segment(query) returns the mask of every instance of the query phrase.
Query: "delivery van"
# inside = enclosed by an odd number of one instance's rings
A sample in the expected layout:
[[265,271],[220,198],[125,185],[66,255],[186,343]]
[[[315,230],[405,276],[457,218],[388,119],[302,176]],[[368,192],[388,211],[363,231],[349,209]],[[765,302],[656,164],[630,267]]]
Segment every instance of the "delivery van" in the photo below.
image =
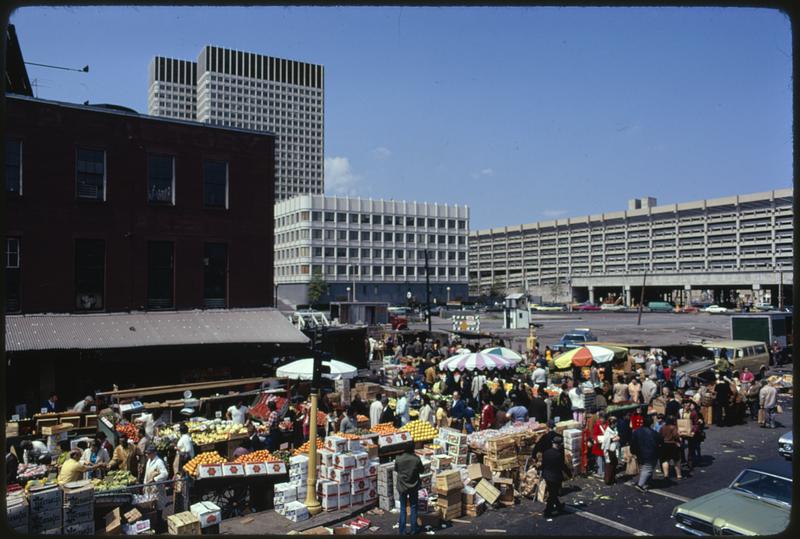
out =
[[732,366],[733,371],[741,370],[744,367],[748,367],[752,372],[756,373],[762,365],[769,366],[769,353],[766,343],[757,341],[732,340],[708,341],[702,343],[702,346],[714,352],[715,359],[719,357],[722,349],[726,349],[727,353],[727,357]]

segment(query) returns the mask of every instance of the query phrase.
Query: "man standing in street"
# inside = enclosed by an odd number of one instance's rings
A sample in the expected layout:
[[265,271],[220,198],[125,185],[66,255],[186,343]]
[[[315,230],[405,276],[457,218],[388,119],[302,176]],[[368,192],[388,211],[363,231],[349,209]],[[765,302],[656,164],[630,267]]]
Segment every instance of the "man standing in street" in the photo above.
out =
[[422,463],[420,457],[416,455],[412,444],[407,444],[404,452],[395,458],[395,470],[397,473],[397,489],[400,499],[399,533],[404,536],[406,527],[406,508],[410,503],[411,534],[415,536],[418,532],[417,519],[418,493],[421,485],[420,474],[425,471]]
[[642,399],[644,404],[649,406],[650,403],[655,396],[657,392],[658,387],[656,383],[656,375],[652,374],[647,377],[642,384],[641,389]]
[[370,426],[373,427],[380,422],[380,418],[383,411],[383,406],[381,396],[380,394],[377,394],[374,402],[370,406],[369,410],[370,422]]
[[762,386],[759,395],[759,399],[760,409],[764,411],[764,421],[759,425],[763,428],[775,428],[774,416],[777,406],[777,392],[776,388],[769,384],[767,379],[761,381]]
[[561,512],[564,508],[564,503],[560,502],[558,498],[565,473],[571,476],[571,474],[564,459],[564,455],[561,449],[563,441],[562,436],[555,436],[552,440],[552,447],[543,452],[541,471],[542,477],[546,483],[546,487],[547,499],[544,514],[545,519],[554,516],[555,512]]
[[653,475],[653,472],[658,461],[660,439],[658,433],[652,429],[653,419],[653,415],[647,415],[644,426],[634,431],[631,441],[631,452],[637,459],[640,471],[638,481],[635,486],[642,492],[646,492],[648,488],[647,484]]

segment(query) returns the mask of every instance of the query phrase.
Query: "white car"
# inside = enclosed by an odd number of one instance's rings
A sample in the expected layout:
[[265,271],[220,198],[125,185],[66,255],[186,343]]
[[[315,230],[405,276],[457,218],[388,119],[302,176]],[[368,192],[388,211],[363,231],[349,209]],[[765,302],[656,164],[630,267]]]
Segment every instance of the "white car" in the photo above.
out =
[[617,312],[619,311],[623,311],[627,308],[623,305],[617,304],[605,304],[605,303],[600,305],[600,309],[603,311],[613,311]]
[[727,308],[717,305],[711,305],[703,309],[702,308],[703,312],[712,313],[725,313],[729,310]]

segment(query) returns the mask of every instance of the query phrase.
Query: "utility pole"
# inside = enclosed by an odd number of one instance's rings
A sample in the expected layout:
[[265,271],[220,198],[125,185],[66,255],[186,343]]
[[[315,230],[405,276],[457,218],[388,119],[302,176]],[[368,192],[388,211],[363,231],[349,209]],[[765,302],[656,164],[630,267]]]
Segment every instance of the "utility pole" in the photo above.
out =
[[426,288],[426,304],[428,324],[428,330],[430,334],[432,331],[431,311],[430,302],[430,276],[428,260],[428,253],[427,249],[424,250],[425,260]]
[[778,309],[782,311],[784,307],[783,284],[783,274],[782,270],[779,270],[779,280],[778,303]]
[[643,303],[645,291],[646,278],[647,274],[647,270],[645,269],[643,277],[642,289],[641,290],[639,306],[638,311],[638,317],[637,326],[641,326],[641,319],[643,307]]

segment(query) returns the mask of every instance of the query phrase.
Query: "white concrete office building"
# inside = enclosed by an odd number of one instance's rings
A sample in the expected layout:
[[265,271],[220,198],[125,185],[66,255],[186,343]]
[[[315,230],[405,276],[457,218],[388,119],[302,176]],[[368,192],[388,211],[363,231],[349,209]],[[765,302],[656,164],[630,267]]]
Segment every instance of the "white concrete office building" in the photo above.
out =
[[696,298],[732,304],[736,290],[750,289],[753,301],[779,302],[780,292],[785,300],[790,298],[793,279],[793,189],[781,189],[765,192],[658,206],[654,197],[630,200],[627,211],[553,220],[474,231],[470,234],[470,292],[474,295],[486,293],[493,287],[498,291],[528,291],[546,301],[564,302],[589,300],[596,302],[611,295],[623,296],[625,305],[637,303],[646,270],[645,301],[663,299],[684,303]]
[[320,275],[328,285],[328,293],[321,302],[354,300],[371,301],[387,301],[393,304],[423,303],[426,294],[425,254],[427,250],[432,304],[467,299],[468,287],[467,267],[468,261],[469,207],[464,206],[430,203],[311,195],[301,195],[275,204],[275,280],[278,298],[294,305],[308,304],[308,286],[314,274]]
[[324,66],[211,46],[205,46],[195,62],[155,56],[150,65],[148,100],[148,113],[153,115],[187,119],[208,123],[270,132],[276,135],[275,163],[276,169],[275,199],[282,200],[301,193],[321,194],[323,190],[324,134]]

